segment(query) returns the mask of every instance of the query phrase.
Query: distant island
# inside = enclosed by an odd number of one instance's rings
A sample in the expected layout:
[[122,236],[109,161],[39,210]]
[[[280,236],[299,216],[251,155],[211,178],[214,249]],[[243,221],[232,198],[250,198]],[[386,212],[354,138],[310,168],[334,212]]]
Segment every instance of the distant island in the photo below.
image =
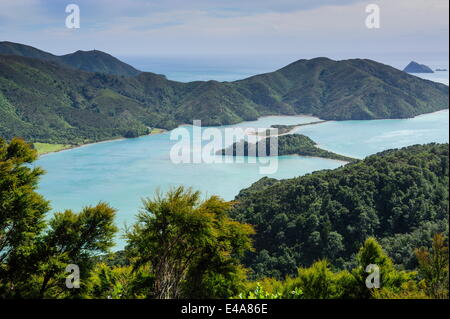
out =
[[439,72],[440,71],[449,71],[447,69],[443,68],[442,69],[440,68],[434,70]]
[[[292,134],[288,135],[283,135],[271,138],[278,140],[272,145],[278,145],[277,156],[290,155],[296,155],[318,157],[350,162],[356,161],[356,159],[321,149],[317,145],[313,140],[306,136],[301,134]],[[258,142],[256,144],[248,143],[246,140],[234,143],[227,148],[220,150],[215,154],[220,155],[238,156],[237,151],[241,146],[244,153],[243,156],[254,156],[258,157],[273,156],[275,155],[275,149],[270,148],[271,144],[267,140],[266,143],[265,152],[261,154],[257,151],[259,147]],[[249,151],[253,149],[253,153]]]
[[411,61],[404,69],[403,71],[409,73],[434,73],[433,70],[429,67],[423,64],[420,64],[414,61]]
[[10,141],[15,135],[32,142],[68,145],[77,145],[125,137],[133,137],[149,134],[148,127],[170,129],[193,120],[201,120],[203,126],[219,126],[254,120],[266,115],[291,115],[308,114],[323,120],[361,120],[407,118],[448,108],[449,102],[449,93],[447,85],[421,79],[384,64],[366,59],[352,59],[337,61],[324,57],[307,60],[301,59],[275,71],[232,82],[198,81],[185,83],[168,80],[164,75],[139,71],[108,54],[100,51],[80,51],[62,56],[57,56],[23,44],[8,42],[0,42],[0,136]]

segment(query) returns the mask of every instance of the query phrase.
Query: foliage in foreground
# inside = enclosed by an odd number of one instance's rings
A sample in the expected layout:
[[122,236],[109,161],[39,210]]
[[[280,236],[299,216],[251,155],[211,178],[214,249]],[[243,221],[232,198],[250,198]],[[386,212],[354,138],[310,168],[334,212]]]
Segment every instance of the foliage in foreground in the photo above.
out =
[[168,192],[164,198],[159,193],[155,199],[144,199],[144,208],[137,216],[137,222],[127,233],[128,243],[127,250],[133,261],[134,270],[147,265],[154,280],[152,296],[156,298],[205,297],[223,298],[238,291],[245,277],[245,271],[239,263],[239,258],[246,251],[251,249],[251,242],[249,236],[255,232],[251,226],[233,221],[228,217],[227,212],[231,207],[231,203],[225,201],[216,196],[212,196],[204,201],[200,201],[200,193],[179,187]]
[[[444,234],[436,234],[430,247],[416,246],[417,269],[413,271],[401,270],[385,252],[375,238],[367,237],[354,258],[354,266],[346,270],[339,270],[326,259],[314,261],[310,267],[298,267],[296,275],[283,278],[263,278],[258,281],[249,281],[248,270],[242,264],[242,256],[253,249],[251,238],[255,233],[251,226],[231,219],[228,214],[233,204],[215,196],[201,200],[199,192],[179,187],[171,190],[164,195],[158,194],[152,199],[145,199],[136,223],[126,231],[127,246],[124,251],[109,253],[117,229],[114,225],[115,210],[104,203],[84,208],[78,213],[68,210],[56,213],[48,220],[49,203],[36,192],[37,182],[43,171],[30,165],[36,158],[36,151],[20,139],[14,139],[8,144],[0,139],[0,298],[233,298],[271,299],[288,298],[448,298],[448,242]],[[68,276],[66,266],[76,264],[80,270],[80,288],[71,290],[66,287]],[[379,268],[379,287],[367,288],[369,264]]]
[[[245,293],[240,293],[239,298],[258,299],[334,299],[343,298],[362,299],[366,298],[389,299],[411,299],[448,298],[448,271],[449,267],[448,260],[448,247],[442,234],[436,234],[433,239],[432,249],[421,248],[420,251],[426,251],[425,255],[433,257],[420,261],[422,257],[418,255],[420,264],[419,271],[410,271],[398,270],[374,238],[367,239],[356,256],[357,266],[350,271],[333,271],[332,267],[328,261],[324,260],[317,261],[309,268],[299,267],[297,277],[288,277],[282,281],[272,278],[265,278],[260,281],[249,283]],[[366,282],[371,271],[367,272],[367,265],[377,265],[380,271],[379,287],[367,288]],[[371,279],[368,283],[374,283]]]
[[20,139],[13,139],[9,145],[0,138],[0,297],[20,297],[25,298],[64,297],[70,295],[69,291],[65,287],[65,269],[68,264],[76,264],[82,269],[81,280],[86,279],[93,265],[91,261],[93,256],[108,252],[109,248],[113,246],[113,236],[117,230],[113,223],[115,214],[115,210],[104,203],[85,208],[79,213],[75,213],[69,210],[56,214],[47,222],[46,215],[50,208],[49,203],[40,195],[36,191],[38,179],[44,172],[40,169],[26,165],[36,160],[37,152]]

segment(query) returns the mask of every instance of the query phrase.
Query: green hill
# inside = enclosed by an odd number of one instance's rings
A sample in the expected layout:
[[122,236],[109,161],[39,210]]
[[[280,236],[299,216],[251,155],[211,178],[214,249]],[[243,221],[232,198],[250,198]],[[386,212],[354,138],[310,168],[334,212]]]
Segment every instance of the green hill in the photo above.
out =
[[5,55],[11,55],[27,57],[45,60],[50,61],[58,61],[58,57],[52,54],[27,45],[6,41],[0,41],[0,54]]
[[324,170],[292,179],[282,180],[263,178],[248,188],[241,191],[236,198],[237,203],[231,215],[239,221],[254,225],[256,232],[254,239],[255,252],[247,256],[246,264],[252,268],[257,276],[269,276],[282,277],[287,274],[295,275],[298,265],[310,265],[316,260],[325,258],[340,268],[352,265],[353,254],[368,236],[373,236],[379,239],[396,264],[412,269],[416,266],[412,248],[428,245],[425,239],[437,232],[448,231],[449,195],[449,144],[428,144],[387,151],[370,156],[363,160],[332,170]]
[[[256,119],[260,116],[280,114],[311,114],[323,119],[344,120],[355,119],[405,118],[448,108],[448,86],[421,79],[377,62],[359,59],[336,61],[325,58],[297,61],[277,71],[234,82],[200,81],[185,83],[167,80],[165,76],[146,72],[131,77],[106,73],[126,73],[127,68],[118,60],[100,51],[80,52],[60,57],[52,56],[34,48],[2,42],[0,48],[0,60],[0,136],[10,139],[14,136],[20,136],[34,142],[74,144],[103,140],[123,136],[131,137],[146,134],[149,126],[170,129],[182,123],[188,123],[195,119],[201,119],[203,125],[221,125]],[[9,54],[29,55],[30,57]],[[86,71],[100,71],[95,73]]]
[[68,67],[91,72],[96,72],[116,75],[135,76],[141,72],[131,66],[106,53],[97,50],[87,51],[79,51],[69,54],[61,56],[57,56],[47,52],[37,49],[33,47],[13,42],[4,41],[0,43],[0,54],[5,55],[11,55],[27,57],[56,62]]
[[336,61],[326,58],[317,58],[309,60],[299,60],[275,72],[256,76],[237,82],[246,95],[280,113],[296,113],[311,114],[326,120],[363,120],[387,118],[406,118],[441,109],[448,108],[448,86],[421,79],[386,65],[368,59],[356,59]]
[[64,55],[59,57],[61,62],[64,64],[77,69],[91,72],[95,72],[116,75],[131,76],[135,76],[142,73],[131,66],[104,52],[96,50],[90,51],[77,51],[71,54]]

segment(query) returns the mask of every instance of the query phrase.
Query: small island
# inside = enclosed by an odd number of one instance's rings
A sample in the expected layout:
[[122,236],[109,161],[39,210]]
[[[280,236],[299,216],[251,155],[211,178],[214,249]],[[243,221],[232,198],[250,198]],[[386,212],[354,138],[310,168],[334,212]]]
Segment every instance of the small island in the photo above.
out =
[[437,69],[434,70],[438,72],[442,72],[449,71],[447,69],[443,68],[439,68]]
[[[350,162],[356,161],[357,159],[335,153],[319,148],[315,142],[307,136],[300,134],[293,134],[289,135],[283,135],[271,138],[277,139],[274,144],[278,143],[278,156],[289,155],[296,155],[318,157]],[[275,156],[275,150],[271,149],[269,141],[266,141],[266,152],[262,154],[258,154],[258,141],[256,144],[245,141],[235,142],[227,148],[220,150],[215,154],[220,155],[225,155],[236,156],[236,150],[241,146],[244,152],[243,156],[249,156],[249,149],[254,151],[250,153],[255,153],[256,157],[269,156]]]
[[420,64],[414,61],[411,61],[404,69],[403,71],[409,73],[434,73],[434,71],[429,67],[423,64]]

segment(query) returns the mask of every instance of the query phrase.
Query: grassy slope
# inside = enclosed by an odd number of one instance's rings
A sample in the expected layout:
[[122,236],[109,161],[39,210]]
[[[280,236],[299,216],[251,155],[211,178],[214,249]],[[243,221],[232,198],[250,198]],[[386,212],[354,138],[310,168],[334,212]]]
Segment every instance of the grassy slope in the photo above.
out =
[[63,150],[68,149],[73,147],[73,145],[67,144],[54,144],[42,143],[36,142],[38,143],[33,143],[33,147],[37,150],[38,154],[41,155],[53,152],[57,152]]

